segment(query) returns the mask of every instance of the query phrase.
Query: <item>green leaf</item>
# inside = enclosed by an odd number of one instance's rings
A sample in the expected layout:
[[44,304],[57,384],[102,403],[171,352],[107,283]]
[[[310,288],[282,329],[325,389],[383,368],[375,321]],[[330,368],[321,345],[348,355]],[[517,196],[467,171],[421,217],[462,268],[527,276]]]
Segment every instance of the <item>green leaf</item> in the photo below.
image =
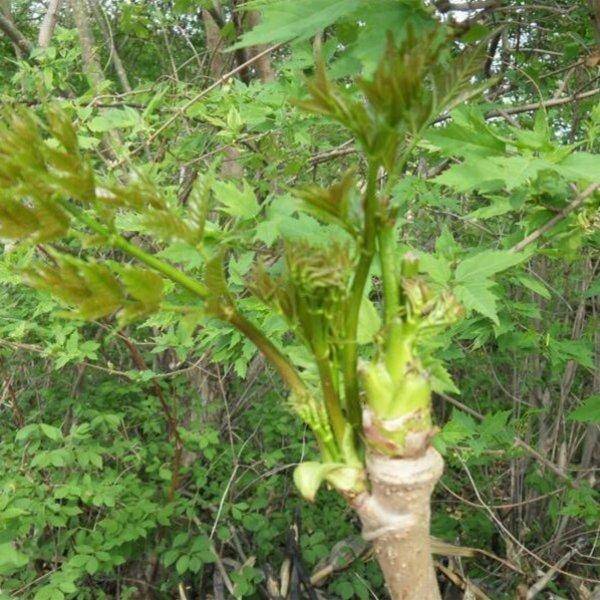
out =
[[473,281],[469,281],[455,287],[454,292],[459,300],[467,309],[474,310],[493,320],[497,324],[499,324],[496,305],[497,297],[489,288],[494,284],[489,280],[477,280]]
[[565,177],[569,179],[583,180],[591,182],[600,182],[600,155],[583,152],[573,152],[556,165],[554,165],[555,170]]
[[457,283],[464,283],[478,281],[489,277],[521,262],[527,258],[527,254],[523,253],[512,253],[508,251],[488,250],[484,250],[461,261],[456,269],[455,275]]
[[12,572],[24,566],[29,562],[29,558],[14,547],[12,543],[8,542],[4,543],[0,543],[0,573],[7,574]]
[[450,262],[441,256],[436,256],[423,252],[419,253],[419,254],[419,265],[420,271],[427,273],[432,281],[441,285],[447,284],[451,277]]
[[176,565],[176,569],[177,573],[181,575],[181,574],[185,573],[188,569],[189,564],[190,560],[190,556],[186,555],[183,555],[177,560]]
[[242,191],[232,182],[227,182],[215,181],[213,184],[213,190],[222,207],[223,212],[231,216],[246,219],[254,218],[260,210],[255,194],[249,184],[244,180]]
[[63,438],[61,430],[56,427],[47,424],[41,423],[40,426],[41,431],[43,432],[45,436],[54,441],[58,441]]
[[600,394],[594,394],[583,401],[581,405],[576,409],[570,412],[567,417],[570,420],[589,423],[600,423]]
[[359,316],[357,332],[357,342],[360,344],[364,344],[372,342],[373,338],[381,327],[381,319],[379,314],[373,303],[366,297],[363,297],[359,311]]
[[178,241],[173,243],[163,250],[158,253],[158,256],[176,263],[180,263],[191,269],[199,267],[204,264],[204,257],[198,249],[186,242]]
[[527,288],[546,299],[550,299],[551,295],[548,289],[539,280],[529,276],[520,274],[515,276],[515,279],[522,285]]
[[481,190],[495,190],[504,189],[511,190],[525,184],[535,179],[540,171],[553,167],[552,163],[531,155],[503,156],[489,158],[471,155],[464,162],[453,166],[434,179],[434,182],[451,187],[457,191],[464,192],[476,189]]
[[131,128],[138,124],[140,120],[138,113],[132,107],[126,107],[122,108],[109,108],[101,115],[94,117],[88,124],[89,129],[95,132],[102,133],[117,129]]
[[437,147],[445,156],[459,156],[466,157],[470,155],[475,155],[482,158],[492,155],[505,155],[506,143],[497,136],[492,128],[486,124],[481,114],[476,109],[463,107],[452,112],[452,121],[444,127],[434,126],[427,131],[425,139]]
[[[329,26],[341,18],[355,11],[361,5],[361,0],[320,0],[317,5],[313,0],[279,0],[266,5],[262,5],[262,18],[260,24],[244,35],[238,43],[232,46],[231,50],[256,45],[290,41],[295,38],[300,39],[306,39]],[[250,9],[250,4],[246,5]]]

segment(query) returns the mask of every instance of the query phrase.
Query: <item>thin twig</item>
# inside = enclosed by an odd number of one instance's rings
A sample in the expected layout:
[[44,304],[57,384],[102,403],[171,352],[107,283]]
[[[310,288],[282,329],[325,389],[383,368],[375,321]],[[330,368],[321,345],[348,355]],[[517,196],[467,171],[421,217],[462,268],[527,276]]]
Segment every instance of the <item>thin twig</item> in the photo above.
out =
[[594,183],[589,186],[582,192],[570,203],[558,213],[543,225],[534,231],[510,249],[510,252],[515,253],[519,252],[529,245],[534,242],[551,229],[558,223],[564,219],[577,208],[600,187],[600,183]]
[[[523,449],[551,471],[561,479],[568,483],[572,488],[578,488],[580,485],[561,469],[556,465],[543,456],[527,443],[517,436],[515,436],[513,441],[514,445]],[[484,421],[484,416],[477,411],[459,401],[444,393],[437,393],[442,398],[480,421]]]
[[[181,107],[177,111],[173,116],[168,119],[146,140],[145,145],[149,144],[154,140],[175,121],[184,114],[192,105],[228,80],[230,78],[239,72],[243,70],[265,55],[279,48],[283,43],[279,43],[274,45],[255,55],[243,63],[226,73],[211,85],[200,92],[190,99]],[[132,155],[138,152],[145,146],[141,146],[133,150]]]
[[585,577],[569,572],[562,570],[556,565],[552,565],[529,549],[513,535],[496,515],[488,506],[483,499],[469,469],[464,461],[458,457],[468,477],[475,494],[480,503],[482,508],[486,510],[492,519],[503,533],[517,546],[536,561],[550,569],[555,569],[555,571],[564,575],[582,580],[587,582],[600,583],[600,580]]

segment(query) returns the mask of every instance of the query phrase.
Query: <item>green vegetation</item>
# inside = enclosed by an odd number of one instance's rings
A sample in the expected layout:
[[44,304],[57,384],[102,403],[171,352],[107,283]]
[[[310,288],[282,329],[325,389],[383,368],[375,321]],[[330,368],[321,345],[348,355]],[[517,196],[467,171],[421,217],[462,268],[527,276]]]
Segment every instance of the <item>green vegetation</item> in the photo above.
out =
[[[595,3],[475,2],[468,6],[405,0],[281,0],[248,3],[183,2],[50,1],[0,3],[1,102],[0,143],[0,361],[1,367],[0,598],[387,598],[379,561],[394,599],[406,596],[389,578],[396,570],[412,593],[429,575],[392,562],[420,542],[429,554],[427,527],[391,541],[405,515],[421,515],[422,505],[370,513],[384,502],[372,456],[397,466],[440,452],[447,466],[432,498],[431,526],[439,587],[491,598],[535,597],[550,590],[561,597],[588,598],[595,588],[594,542],[600,517],[595,481],[600,404],[598,301],[600,166],[597,135],[600,128],[597,81],[600,8]],[[359,516],[376,553],[361,541]]]

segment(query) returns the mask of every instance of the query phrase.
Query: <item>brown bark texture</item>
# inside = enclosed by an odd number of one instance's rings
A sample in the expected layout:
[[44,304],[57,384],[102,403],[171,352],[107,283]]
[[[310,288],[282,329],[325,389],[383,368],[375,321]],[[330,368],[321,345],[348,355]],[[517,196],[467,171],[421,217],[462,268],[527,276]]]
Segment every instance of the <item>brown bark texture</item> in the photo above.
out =
[[123,91],[127,93],[131,92],[132,90],[126,70],[120,56],[111,31],[106,19],[106,15],[97,0],[93,0],[91,5],[98,23],[101,29],[110,50],[110,57]]
[[14,45],[16,50],[23,53],[24,55],[28,55],[33,48],[32,44],[24,36],[16,26],[9,12],[4,12],[3,9],[0,13],[0,29],[11,41]]
[[[211,77],[216,81],[226,73],[229,67],[229,59],[222,51],[225,45],[218,26],[210,12],[203,8],[202,13],[202,17],[205,29],[206,47],[210,57],[209,68]],[[239,161],[240,152],[237,148],[230,146],[223,151],[225,156],[220,170],[220,174],[223,178],[230,179],[238,179],[242,178],[244,174],[243,169]]]
[[383,573],[392,600],[441,600],[431,555],[430,536],[430,507],[432,491],[443,470],[443,460],[435,448],[429,447],[422,456],[414,458],[394,458],[378,454],[368,454],[366,468],[371,487],[370,493],[361,494],[353,501],[353,505],[361,520],[363,527],[363,538],[373,543],[374,551]]
[[[274,81],[276,77],[276,74],[272,66],[271,61],[270,52],[262,56],[256,61],[255,66],[260,79],[264,83],[268,83]],[[247,15],[247,25],[251,28],[256,27],[261,21],[261,17],[259,11],[249,11]],[[265,50],[267,46],[261,45],[250,48],[250,57],[253,57],[259,54]]]
[[89,21],[87,5],[85,0],[71,0],[70,2],[79,36],[82,52],[82,56],[85,74],[87,77],[93,90],[96,90],[104,80],[104,75],[96,54],[95,44]]
[[48,47],[57,23],[59,11],[62,0],[50,0],[39,31],[38,38],[38,45],[42,48]]

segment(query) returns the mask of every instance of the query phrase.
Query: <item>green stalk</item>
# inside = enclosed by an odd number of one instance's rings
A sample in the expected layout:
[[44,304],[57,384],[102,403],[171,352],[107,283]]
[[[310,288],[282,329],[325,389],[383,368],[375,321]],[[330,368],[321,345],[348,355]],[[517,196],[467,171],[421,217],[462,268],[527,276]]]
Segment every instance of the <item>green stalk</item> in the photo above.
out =
[[57,201],[62,207],[76,219],[87,226],[92,230],[102,236],[108,239],[111,245],[122,250],[128,254],[136,258],[141,262],[151,267],[176,283],[187,289],[202,299],[206,299],[209,295],[209,291],[204,285],[192,278],[186,275],[176,268],[131,243],[122,236],[112,231],[107,227],[97,221],[82,210],[65,199],[58,198]]
[[379,254],[382,276],[384,303],[384,322],[386,327],[385,348],[386,365],[394,383],[398,383],[402,370],[400,366],[401,357],[398,351],[402,345],[404,334],[403,322],[399,313],[401,299],[399,281],[395,266],[395,248],[394,227],[386,224],[382,226],[378,234]]
[[330,361],[330,349],[324,334],[326,324],[322,322],[322,326],[316,329],[311,343],[320,378],[322,391],[326,409],[338,448],[341,448],[343,442],[346,425],[346,421],[342,412],[338,393],[337,393],[333,382],[332,367]]
[[[77,220],[108,240],[111,245],[122,250],[162,274],[169,279],[185,288],[204,300],[208,298],[210,294],[209,290],[201,283],[190,277],[168,263],[145,251],[131,243],[122,236],[114,232],[65,199],[58,199],[58,203]],[[262,332],[235,309],[231,306],[230,313],[224,310],[221,319],[231,324],[253,342],[277,370],[290,389],[299,394],[309,393],[295,368],[279,350]]]
[[399,284],[395,268],[395,256],[394,252],[395,246],[394,229],[393,225],[383,224],[378,232],[379,252],[379,256],[382,275],[384,298],[384,323],[389,326],[391,325],[398,314],[400,297],[399,294]]
[[335,440],[336,453],[341,448],[346,424],[344,416],[341,410],[340,399],[333,382],[333,371],[329,361],[330,355],[330,349],[325,334],[327,324],[324,319],[320,319],[315,315],[311,315],[306,306],[306,301],[300,296],[296,296],[296,305],[298,318],[304,337],[312,352],[317,366],[323,397],[328,418]]
[[377,198],[377,181],[378,163],[370,163],[368,168],[367,185],[364,196],[364,224],[361,254],[354,277],[347,309],[345,329],[344,350],[344,380],[346,407],[348,419],[351,425],[356,432],[360,431],[361,421],[361,413],[359,397],[359,389],[357,369],[358,361],[358,346],[356,341],[359,312],[368,276],[375,251],[376,233]]

